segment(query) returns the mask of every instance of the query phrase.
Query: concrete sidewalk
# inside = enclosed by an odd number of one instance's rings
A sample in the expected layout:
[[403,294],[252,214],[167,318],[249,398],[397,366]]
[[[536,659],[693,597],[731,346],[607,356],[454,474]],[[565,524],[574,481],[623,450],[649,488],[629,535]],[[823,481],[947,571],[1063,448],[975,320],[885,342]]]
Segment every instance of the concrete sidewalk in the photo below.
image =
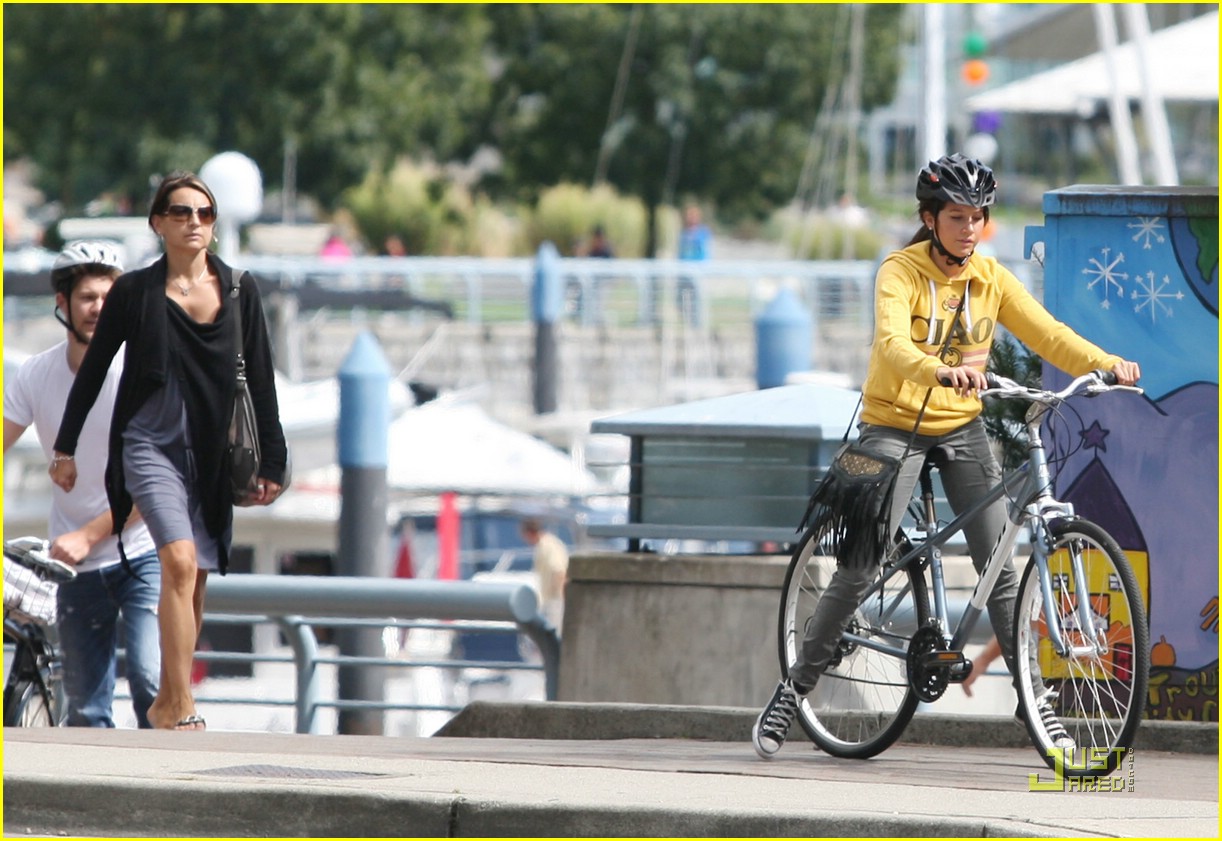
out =
[[[1029,774],[1048,787],[1054,777],[1031,748],[901,744],[866,762],[831,758],[796,739],[773,761],[758,760],[748,742],[669,738],[572,739],[436,737],[427,739],[222,732],[184,733],[119,730],[6,730],[4,749],[4,829],[7,836],[46,834],[161,837],[594,836],[875,836],[1010,837],[1116,836],[1197,837],[1218,835],[1218,774],[1215,729],[1214,750],[1201,754],[1135,749],[1132,763],[1113,776],[1123,787],[1114,792],[1030,791]],[[648,711],[585,707],[584,713],[630,733],[625,714],[644,720]]]

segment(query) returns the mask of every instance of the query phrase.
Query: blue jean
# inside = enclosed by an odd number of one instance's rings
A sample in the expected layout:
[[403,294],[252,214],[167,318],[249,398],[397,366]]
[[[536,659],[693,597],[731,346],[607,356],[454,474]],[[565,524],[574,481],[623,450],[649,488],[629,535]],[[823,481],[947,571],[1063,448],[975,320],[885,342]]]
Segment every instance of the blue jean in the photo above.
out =
[[68,701],[67,726],[114,727],[112,709],[116,675],[116,652],[121,619],[126,651],[126,671],[139,728],[150,728],[147,712],[158,692],[160,676],[160,645],[157,610],[160,590],[161,570],[157,553],[151,552],[128,560],[138,577],[131,575],[119,564],[80,574],[71,582],[61,585],[58,590],[59,632],[64,661],[64,685]]

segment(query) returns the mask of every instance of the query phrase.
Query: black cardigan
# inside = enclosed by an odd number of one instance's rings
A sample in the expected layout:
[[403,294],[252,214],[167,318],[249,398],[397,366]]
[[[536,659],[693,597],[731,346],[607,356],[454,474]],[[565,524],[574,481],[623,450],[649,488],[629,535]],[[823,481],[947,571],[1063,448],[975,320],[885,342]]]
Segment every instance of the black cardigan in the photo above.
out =
[[[116,280],[107,297],[94,335],[70,391],[54,450],[74,455],[82,426],[99,393],[115,354],[126,341],[125,359],[109,433],[108,461],[105,483],[117,535],[133,509],[123,473],[123,432],[138,410],[172,373],[171,354],[179,352],[170,326],[166,296],[167,261],[164,257],[149,266],[124,274]],[[271,350],[258,287],[249,274],[243,274],[239,292],[248,380],[256,411],[262,456],[259,474],[272,482],[283,483],[288,450],[279,418]],[[193,436],[199,496],[208,533],[218,539],[220,572],[227,571],[232,519],[232,491],[221,470],[229,429],[207,427]],[[233,270],[212,254],[208,256],[221,284],[221,307],[217,317],[229,347],[234,347],[232,304]],[[236,388],[236,360],[224,393],[213,395],[220,405],[231,406]],[[186,389],[183,398],[188,417],[202,417]]]

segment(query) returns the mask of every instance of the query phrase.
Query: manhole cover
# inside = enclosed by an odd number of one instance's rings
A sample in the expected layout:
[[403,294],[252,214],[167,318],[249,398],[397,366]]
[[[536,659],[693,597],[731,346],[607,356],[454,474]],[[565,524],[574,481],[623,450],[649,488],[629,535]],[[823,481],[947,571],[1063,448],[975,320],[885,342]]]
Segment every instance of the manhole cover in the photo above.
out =
[[385,773],[294,767],[265,764],[254,764],[201,770],[194,773],[205,775],[212,775],[230,777],[258,777],[278,779],[350,779],[389,776]]

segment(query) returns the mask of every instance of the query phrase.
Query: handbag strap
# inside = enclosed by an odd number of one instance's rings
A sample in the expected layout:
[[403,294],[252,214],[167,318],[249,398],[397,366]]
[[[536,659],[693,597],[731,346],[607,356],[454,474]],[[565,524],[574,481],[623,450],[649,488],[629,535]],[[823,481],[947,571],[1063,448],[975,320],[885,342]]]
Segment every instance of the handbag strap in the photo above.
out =
[[[964,294],[954,312],[949,328],[938,353],[939,360],[943,360],[955,327],[963,310],[966,301],[970,278],[965,286]],[[933,387],[929,387],[917,416],[913,431],[906,446],[903,458],[907,456],[915,440],[922,419],[932,394]],[[863,404],[864,394],[861,394],[841,442],[846,444],[855,419]]]
[[[956,326],[964,308],[970,284],[970,277],[966,282],[964,292],[954,312],[942,344],[938,352],[938,361],[944,361],[945,354],[948,348]],[[929,387],[927,391],[916,419],[912,433],[909,438],[901,462],[907,457],[917,436],[920,424],[932,395],[933,387]]]
[[235,323],[235,349],[238,378],[245,379],[245,366],[243,340],[243,329],[241,312],[240,293],[241,281],[245,274],[243,271],[234,282],[230,294],[232,300]]

